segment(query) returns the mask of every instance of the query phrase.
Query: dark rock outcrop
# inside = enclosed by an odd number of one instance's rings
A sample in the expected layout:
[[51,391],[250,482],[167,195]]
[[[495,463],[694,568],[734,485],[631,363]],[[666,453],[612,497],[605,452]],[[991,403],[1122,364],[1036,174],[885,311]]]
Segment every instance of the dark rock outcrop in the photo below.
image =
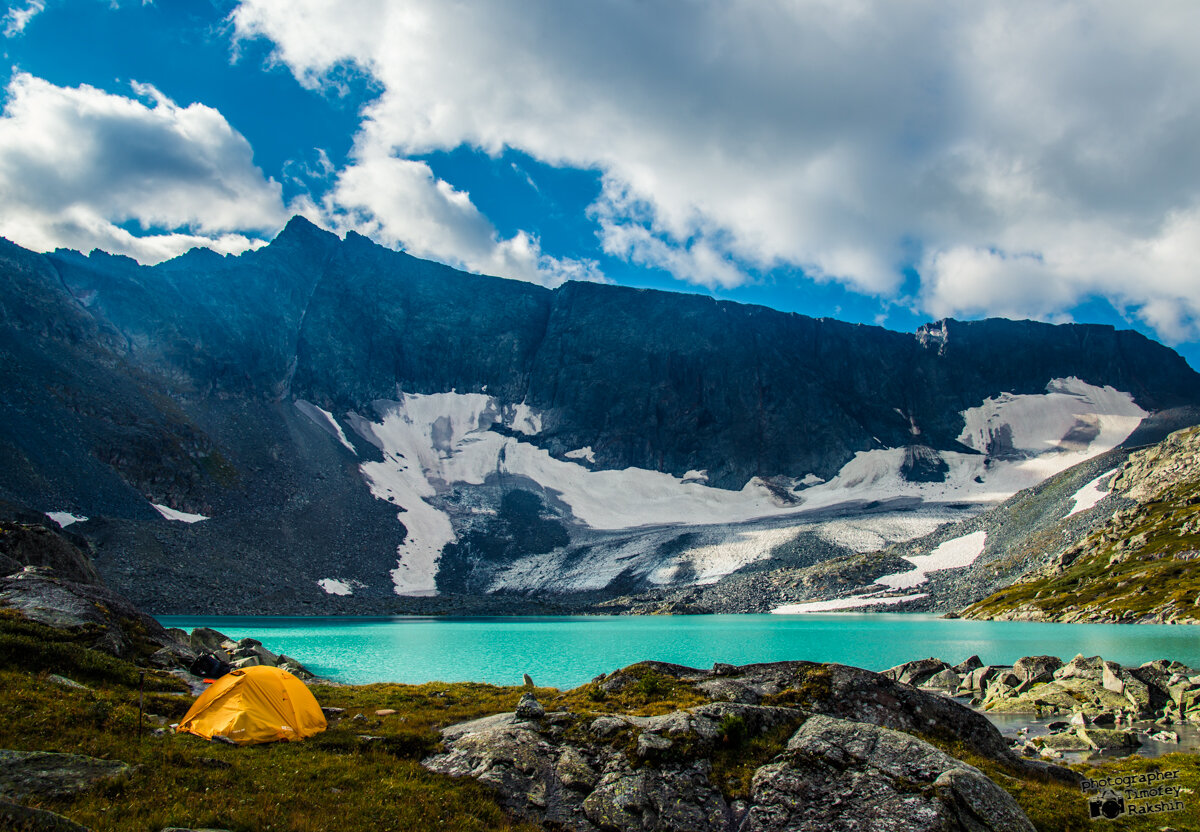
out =
[[73,754],[4,750],[0,750],[0,798],[19,801],[34,797],[67,797],[88,789],[99,783],[125,775],[131,770],[129,765],[123,762]]
[[986,830],[997,832],[1031,832],[1035,829],[1013,798],[978,770],[906,733],[817,715],[810,718],[789,741],[783,760],[760,768],[754,775],[752,803],[743,832],[821,832],[838,829],[902,829],[914,832],[952,830]]
[[95,648],[119,657],[129,656],[136,640],[145,640],[166,648],[176,644],[157,621],[141,612],[122,596],[104,587],[61,579],[46,567],[26,567],[20,572],[0,579],[0,606],[15,610],[31,620],[53,627],[67,629],[91,629],[97,632]]
[[13,832],[89,832],[89,828],[76,823],[61,815],[45,810],[30,808],[0,798],[0,828]]
[[26,566],[46,567],[64,579],[77,583],[100,585],[102,581],[87,552],[89,548],[86,540],[77,536],[70,539],[46,526],[38,524],[7,522],[0,520],[0,574],[11,574]]
[[[985,718],[942,696],[932,695],[874,673],[841,666],[791,662],[735,667],[721,664],[712,672],[650,661],[609,675],[596,688],[617,696],[650,673],[668,676],[715,701],[657,716],[549,712],[540,717],[500,714],[449,727],[441,732],[445,750],[423,761],[426,767],[445,774],[473,777],[493,788],[510,812],[543,824],[582,832],[641,830],[712,832],[850,829],[1009,832],[1034,829],[1011,796],[974,767],[960,761],[914,734],[958,743],[1016,773],[1073,782],[1079,778],[1070,771],[1019,759]],[[723,792],[713,761],[741,753],[742,744],[775,736],[776,752],[755,767],[748,796],[736,799]]]

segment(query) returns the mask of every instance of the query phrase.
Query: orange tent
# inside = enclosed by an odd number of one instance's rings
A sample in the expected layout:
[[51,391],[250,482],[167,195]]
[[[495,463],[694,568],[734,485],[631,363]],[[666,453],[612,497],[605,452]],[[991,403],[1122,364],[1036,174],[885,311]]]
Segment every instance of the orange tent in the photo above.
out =
[[269,666],[254,666],[231,671],[214,682],[194,703],[177,728],[177,732],[188,732],[209,739],[220,735],[240,745],[287,740],[301,740],[325,730],[327,723],[318,703],[304,683],[285,670]]

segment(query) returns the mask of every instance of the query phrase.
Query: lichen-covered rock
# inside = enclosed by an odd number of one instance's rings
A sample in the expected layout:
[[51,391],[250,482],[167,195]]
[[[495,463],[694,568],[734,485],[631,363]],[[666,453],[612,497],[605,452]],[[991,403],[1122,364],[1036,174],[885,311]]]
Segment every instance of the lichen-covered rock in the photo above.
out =
[[[441,732],[445,751],[422,761],[431,771],[474,778],[498,791],[501,804],[518,816],[552,827],[584,832],[710,832],[790,830],[937,830],[941,832],[1022,832],[1033,828],[1009,795],[975,769],[904,731],[953,736],[973,751],[1010,767],[1064,780],[1078,779],[1073,773],[1045,763],[1018,758],[985,718],[948,699],[854,668],[794,661],[722,669],[721,681],[734,681],[761,699],[772,697],[789,705],[763,705],[718,701],[656,716],[617,714],[590,717],[562,712],[527,721],[510,712],[449,727]],[[712,763],[720,752],[767,736],[778,746],[775,758],[754,770],[751,799],[730,801],[712,775]],[[660,665],[658,670],[706,691],[714,672]],[[633,678],[635,673],[619,672],[608,678]]]
[[1055,679],[1082,678],[1100,681],[1102,677],[1104,668],[1104,660],[1099,656],[1088,657],[1078,654],[1067,664],[1055,671],[1054,675]]
[[102,586],[63,579],[47,567],[27,566],[20,572],[0,579],[0,606],[14,609],[30,620],[53,627],[67,629],[93,628],[100,633],[93,647],[120,657],[130,655],[135,636],[163,646],[176,643],[158,622],[144,614],[123,597]]
[[89,828],[81,825],[61,815],[45,810],[31,808],[0,799],[0,828],[12,832],[89,832]]
[[710,781],[706,762],[701,761],[688,765],[672,765],[657,769],[645,768],[634,771],[619,768],[606,774],[594,791],[582,803],[587,819],[597,828],[605,830],[673,830],[693,832],[726,832],[729,828],[730,811],[723,797]]
[[1057,670],[1063,666],[1063,662],[1058,657],[1042,655],[1019,658],[1013,665],[1013,673],[1020,677],[1023,681],[1031,681],[1046,676],[1052,676]]
[[88,789],[100,782],[121,776],[130,771],[130,766],[123,762],[72,754],[7,750],[0,750],[0,798],[20,801],[33,797],[67,797]]
[[751,804],[743,832],[826,832],[830,830],[904,830],[908,832],[950,832],[954,830],[1018,832],[1035,829],[1010,795],[976,769],[907,734],[890,729],[815,715],[788,742],[788,753],[779,761],[762,767],[754,774]]
[[933,675],[922,683],[922,687],[945,690],[954,690],[958,688],[962,680],[960,675],[952,669],[948,668]]
[[515,711],[516,718],[524,720],[532,720],[541,719],[545,714],[545,709],[532,693],[524,693],[519,701]]

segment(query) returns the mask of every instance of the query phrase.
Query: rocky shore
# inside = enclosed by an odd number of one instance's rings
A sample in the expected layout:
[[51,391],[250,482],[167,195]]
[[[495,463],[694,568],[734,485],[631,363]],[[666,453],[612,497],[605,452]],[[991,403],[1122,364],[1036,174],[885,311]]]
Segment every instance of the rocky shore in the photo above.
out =
[[962,698],[985,713],[1029,715],[1035,717],[1064,717],[1048,723],[1049,734],[1022,741],[1019,751],[1025,755],[1059,760],[1065,752],[1131,752],[1142,746],[1144,740],[1179,743],[1178,725],[1200,725],[1200,672],[1177,662],[1164,659],[1148,662],[1136,667],[1125,667],[1097,656],[1077,656],[1067,662],[1052,656],[1023,657],[1010,666],[983,665],[976,656],[953,667],[935,657],[911,662],[886,670],[882,675],[929,691]]
[[926,830],[1033,830],[1033,826],[1012,797],[977,767],[944,750],[949,748],[1025,777],[1074,784],[1080,777],[1071,770],[1017,755],[984,716],[948,698],[872,672],[840,665],[785,662],[738,667],[719,664],[709,671],[648,661],[593,681],[586,696],[597,703],[644,690],[674,689],[695,696],[696,704],[651,716],[571,710],[547,711],[531,694],[523,698],[516,711],[447,727],[440,733],[445,750],[423,761],[430,770],[479,780],[495,789],[502,804],[517,815],[551,827],[590,832],[601,830],[665,830],[763,832],[774,830],[885,829]]

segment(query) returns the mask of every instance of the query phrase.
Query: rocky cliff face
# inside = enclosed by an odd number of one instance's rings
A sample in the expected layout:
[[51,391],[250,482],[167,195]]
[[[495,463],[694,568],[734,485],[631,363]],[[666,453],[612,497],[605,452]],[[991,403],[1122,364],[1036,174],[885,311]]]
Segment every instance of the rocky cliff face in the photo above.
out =
[[[0,251],[0,498],[90,518],[75,527],[95,543],[97,564],[109,582],[153,610],[394,610],[394,594],[575,591],[589,594],[710,581],[783,551],[801,527],[773,522],[732,533],[742,542],[729,550],[731,526],[899,496],[929,505],[991,500],[1016,490],[1008,474],[1048,447],[1061,456],[1098,454],[1120,442],[1148,412],[1200,402],[1200,380],[1176,354],[1138,335],[1098,326],[1058,326],[1012,321],[938,322],[913,335],[670,293],[571,283],[555,290],[466,273],[384,249],[352,233],[343,241],[296,218],[269,247],[232,258],[198,250],[153,268],[100,253],[35,255],[5,242]],[[869,532],[879,543],[906,539],[948,518],[936,511],[916,524]],[[1017,436],[1008,424],[1029,424],[1028,409],[1045,400],[1044,436]],[[213,578],[239,588],[237,599],[207,597]]]

